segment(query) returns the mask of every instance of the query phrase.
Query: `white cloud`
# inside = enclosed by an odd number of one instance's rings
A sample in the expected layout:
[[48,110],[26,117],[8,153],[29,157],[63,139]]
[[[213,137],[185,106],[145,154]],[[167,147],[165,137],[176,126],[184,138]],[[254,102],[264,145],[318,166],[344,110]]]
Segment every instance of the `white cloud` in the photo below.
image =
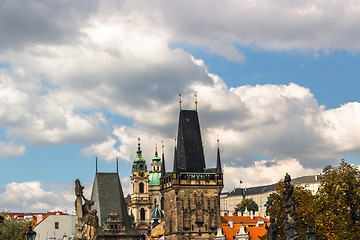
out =
[[69,194],[73,191],[71,184],[66,184],[58,185],[52,188],[52,190],[46,190],[42,184],[38,181],[31,182],[15,183],[15,182],[7,184],[4,188],[4,191],[0,195],[0,204],[3,210],[19,211],[30,212],[39,212],[56,211],[58,210],[63,211],[68,210],[70,213],[74,208],[73,203],[75,198],[73,194]]
[[[250,187],[276,183],[280,180],[283,179],[286,173],[289,173],[292,178],[303,176],[312,175],[320,173],[321,169],[304,168],[298,160],[294,159],[287,159],[283,160],[272,160],[255,162],[254,164],[248,167],[234,167],[225,165],[223,169],[224,173],[224,182],[225,186],[224,191],[228,191],[236,187]],[[240,186],[240,181],[243,183]]]
[[16,144],[11,142],[0,142],[0,157],[6,159],[10,157],[13,157],[22,155],[26,153],[26,147],[20,144]]
[[0,110],[0,124],[5,127],[6,136],[12,139],[23,139],[29,143],[34,144],[54,144],[84,142],[93,140],[101,137],[100,124],[106,124],[98,113],[90,114],[83,114],[77,111],[76,105],[80,103],[80,99],[73,104],[70,103],[71,98],[68,98],[66,103],[59,95],[68,95],[67,92],[62,93],[41,83],[39,76],[33,75],[21,68],[12,70],[0,70]]

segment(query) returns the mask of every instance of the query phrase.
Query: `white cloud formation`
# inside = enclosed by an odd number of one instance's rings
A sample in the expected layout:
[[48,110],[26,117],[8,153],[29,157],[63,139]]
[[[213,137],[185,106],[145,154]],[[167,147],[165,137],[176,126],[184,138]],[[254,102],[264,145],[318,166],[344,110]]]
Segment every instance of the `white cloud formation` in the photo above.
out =
[[69,184],[61,184],[54,186],[53,185],[51,190],[46,190],[44,186],[38,181],[29,182],[17,183],[15,182],[7,184],[4,188],[3,192],[0,193],[0,203],[1,209],[6,211],[10,210],[14,212],[18,211],[31,212],[39,212],[56,211],[58,210],[63,211],[67,210],[69,212],[73,211],[74,207],[74,201],[73,186]]
[[18,144],[11,142],[0,142],[0,157],[6,159],[10,157],[13,157],[25,154],[26,153],[26,149],[24,145]]
[[[4,69],[0,70],[0,110],[0,125],[5,127],[6,137],[13,139],[22,139],[32,144],[50,144],[73,143],[90,141],[101,137],[100,126],[105,123],[101,119],[99,113],[89,114],[84,114],[76,109],[76,103],[80,103],[81,99],[77,99],[73,105],[69,102],[74,99],[68,98],[66,103],[59,95],[61,95],[66,99],[67,92],[61,93],[53,88],[44,86],[39,78],[21,68],[18,68],[12,71],[8,69]],[[25,153],[24,148],[20,147],[18,153]]]
[[[225,165],[223,170],[224,172],[224,182],[225,186],[224,191],[228,191],[235,187],[250,187],[259,186],[263,185],[276,183],[280,180],[283,179],[286,173],[289,173],[292,178],[317,174],[321,172],[321,169],[304,168],[298,160],[294,159],[287,159],[283,160],[272,160],[255,162],[252,166],[246,167],[237,167],[229,166]],[[243,183],[240,186],[240,181]]]

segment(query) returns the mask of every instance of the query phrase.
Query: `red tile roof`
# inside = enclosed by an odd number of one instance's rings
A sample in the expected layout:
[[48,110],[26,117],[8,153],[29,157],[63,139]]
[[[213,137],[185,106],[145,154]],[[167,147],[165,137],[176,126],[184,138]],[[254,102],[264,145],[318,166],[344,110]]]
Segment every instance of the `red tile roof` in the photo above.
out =
[[227,222],[231,219],[234,224],[255,224],[259,221],[264,221],[264,223],[269,222],[269,220],[263,217],[258,216],[254,216],[252,220],[250,217],[251,216],[222,216],[221,219],[221,223],[229,223]]
[[[256,216],[254,216],[252,220],[249,216],[223,216],[225,217],[221,217],[221,226],[223,229],[223,234],[226,234],[226,239],[229,240],[233,240],[241,225],[245,225],[246,227],[246,232],[249,232],[250,240],[259,240],[259,237],[263,236],[267,231],[264,225],[257,227],[255,227],[258,221],[262,221],[265,223],[269,222],[269,220],[265,218]],[[228,223],[228,222],[231,219],[233,223],[233,228],[231,229]]]

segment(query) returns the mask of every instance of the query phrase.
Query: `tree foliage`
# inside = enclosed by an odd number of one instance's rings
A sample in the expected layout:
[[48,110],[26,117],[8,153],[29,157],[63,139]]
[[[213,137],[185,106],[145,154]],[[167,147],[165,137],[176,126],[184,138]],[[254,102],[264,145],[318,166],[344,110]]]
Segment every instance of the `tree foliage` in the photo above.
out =
[[24,234],[26,230],[28,225],[26,221],[21,220],[17,220],[6,216],[6,214],[2,214],[3,218],[4,216],[4,221],[0,225],[0,239],[3,240],[23,240],[24,238]]
[[349,164],[342,160],[339,167],[328,166],[324,168],[321,178],[321,186],[317,194],[317,204],[316,223],[315,227],[321,237],[320,239],[360,239],[360,186],[359,171],[356,166]]
[[253,211],[253,214],[256,211],[258,211],[258,207],[259,208],[255,201],[251,198],[249,199],[244,199],[239,203],[235,209],[235,213],[236,215],[239,211],[241,214],[246,211],[245,210],[249,211]]
[[[317,194],[313,196],[311,192],[299,186],[294,186],[293,196],[296,202],[295,210],[298,216],[299,226],[298,231],[299,235],[299,239],[305,239],[304,233],[310,223],[316,233],[316,240],[329,239],[333,240],[350,239],[360,239],[360,173],[357,167],[347,163],[342,159],[340,166],[336,167],[328,166],[324,168],[320,178],[320,186]],[[267,214],[274,217],[279,227],[279,239],[282,239],[283,233],[283,220],[284,208],[283,199],[284,183],[281,179],[274,192],[270,196],[267,203]]]
[[[296,202],[295,211],[298,217],[299,226],[298,231],[299,235],[299,239],[305,239],[304,234],[309,224],[314,224],[314,197],[309,190],[307,190],[300,186],[294,186],[293,196]],[[279,228],[279,239],[282,239],[283,235],[284,228],[283,224],[284,210],[283,194],[284,190],[284,183],[282,179],[277,185],[275,191],[270,196],[272,203],[271,205],[269,198],[268,200],[269,204],[267,204],[267,214],[275,218]]]

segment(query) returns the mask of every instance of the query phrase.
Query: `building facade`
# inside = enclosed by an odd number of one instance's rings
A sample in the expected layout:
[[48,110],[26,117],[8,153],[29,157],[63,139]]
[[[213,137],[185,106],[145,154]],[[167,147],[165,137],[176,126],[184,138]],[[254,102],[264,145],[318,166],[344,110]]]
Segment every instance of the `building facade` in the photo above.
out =
[[70,240],[71,239],[75,239],[75,225],[77,221],[77,219],[75,215],[50,215],[38,223],[34,229],[34,230],[37,234],[36,236],[36,240],[47,240],[54,239],[52,240],[62,239],[65,237]]
[[[265,217],[266,213],[266,207],[265,205],[270,194],[274,192],[276,184],[267,185],[254,187],[244,188],[237,188],[231,191],[227,192],[223,192],[220,196],[221,216],[232,216],[235,211],[236,206],[244,199],[253,199],[259,207],[259,211],[255,213],[255,215]],[[319,175],[311,175],[309,176],[305,176],[292,179],[291,183],[296,186],[301,186],[315,194],[320,186]]]
[[219,146],[217,153],[217,168],[206,168],[201,137],[199,121],[197,111],[189,110],[180,110],[177,141],[174,153],[173,172],[166,172],[164,164],[162,168],[160,186],[161,184],[161,192],[164,198],[165,232],[165,239],[171,240],[184,239],[214,239],[217,229],[221,225],[220,212],[220,194],[223,187],[223,176],[221,168],[220,155]]

